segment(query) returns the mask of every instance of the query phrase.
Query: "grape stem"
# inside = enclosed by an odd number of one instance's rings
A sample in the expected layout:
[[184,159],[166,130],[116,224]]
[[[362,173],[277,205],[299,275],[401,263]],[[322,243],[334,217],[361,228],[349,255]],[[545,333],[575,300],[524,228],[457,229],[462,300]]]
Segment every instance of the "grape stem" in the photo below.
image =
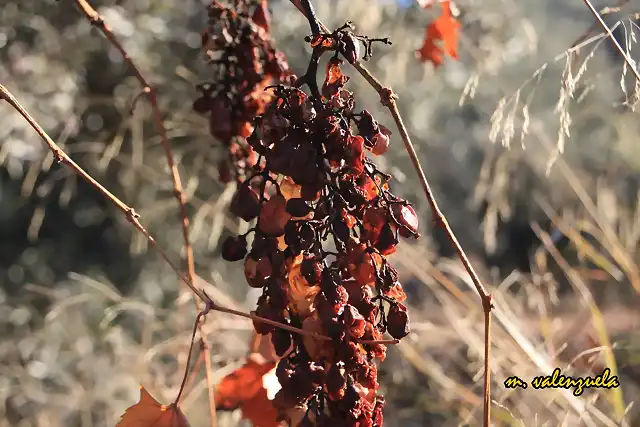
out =
[[[320,22],[317,17],[313,5],[310,0],[299,0],[299,3],[302,7],[304,16],[308,19],[311,31],[313,36],[318,36],[321,32],[321,26]],[[326,33],[330,32],[325,30]]]
[[[312,54],[305,74],[296,80],[294,86],[299,87],[305,84],[309,87],[311,94],[314,99],[314,106],[318,109],[322,108],[321,97],[317,81],[317,73],[320,57],[325,49],[319,46],[313,48]],[[299,0],[301,1],[300,5],[305,11],[304,15],[308,18],[310,29],[313,37],[321,35],[321,29],[312,4],[310,0]]]
[[[483,427],[490,427],[491,396],[490,391],[491,327],[491,311],[494,306],[490,295],[485,288],[450,226],[445,216],[440,209],[419,160],[406,127],[400,114],[397,103],[398,96],[390,88],[384,86],[357,58],[355,62],[351,63],[354,67],[380,96],[381,102],[390,112],[398,129],[413,166],[416,171],[427,200],[431,208],[434,218],[433,223],[444,230],[448,238],[480,296],[484,314],[484,381],[483,388],[484,392],[483,407]],[[316,25],[323,31],[329,33],[328,29],[316,16],[310,0],[289,0],[308,19],[312,28]]]
[[323,48],[317,47],[313,49],[307,70],[304,75],[298,78],[294,84],[295,87],[300,87],[305,84],[309,87],[313,100],[314,106],[319,110],[322,106],[321,96],[317,81],[317,72],[320,58]]

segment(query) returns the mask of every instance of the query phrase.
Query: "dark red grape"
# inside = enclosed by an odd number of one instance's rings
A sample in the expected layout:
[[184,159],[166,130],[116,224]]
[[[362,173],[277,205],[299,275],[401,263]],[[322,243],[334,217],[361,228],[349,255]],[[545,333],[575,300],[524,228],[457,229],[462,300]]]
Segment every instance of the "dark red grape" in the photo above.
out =
[[222,245],[222,250],[221,254],[223,259],[230,262],[237,261],[244,259],[247,253],[247,242],[245,236],[230,236],[225,239]]
[[287,201],[286,210],[289,214],[295,217],[306,217],[312,210],[311,206],[309,206],[305,200],[300,198],[292,198]]
[[410,331],[409,320],[406,308],[403,304],[397,303],[399,304],[392,304],[387,315],[387,330],[392,337],[399,339],[403,338],[408,335]]
[[257,192],[244,183],[236,191],[231,201],[230,208],[232,213],[237,216],[248,222],[257,217],[260,213],[260,202]]

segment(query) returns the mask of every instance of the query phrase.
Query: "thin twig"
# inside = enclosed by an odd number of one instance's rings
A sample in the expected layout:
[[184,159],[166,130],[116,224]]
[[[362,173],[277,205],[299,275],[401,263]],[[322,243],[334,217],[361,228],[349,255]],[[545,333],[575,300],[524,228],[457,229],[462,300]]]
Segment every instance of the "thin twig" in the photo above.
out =
[[[192,284],[195,280],[195,265],[193,251],[189,236],[189,219],[186,206],[186,198],[178,169],[175,162],[162,116],[157,100],[156,91],[149,83],[118,40],[101,15],[85,0],[74,0],[92,25],[96,27],[121,54],[143,88],[142,92],[150,102],[157,130],[161,138],[162,144],[170,171],[174,189],[174,196],[178,203],[182,225],[187,273]],[[200,339],[203,350],[209,395],[209,400],[211,427],[217,427],[217,421],[215,403],[213,396],[212,370],[210,349],[206,343],[199,315],[197,324],[200,331]],[[195,299],[196,310],[201,311],[200,301]]]
[[[598,22],[594,22],[582,35],[578,37],[570,47],[569,51],[577,50],[578,46],[583,44],[587,39],[599,26]],[[622,5],[627,3],[631,0],[619,0],[614,7],[607,7],[600,10],[600,14],[602,15],[618,11]]]
[[181,397],[186,385],[189,374],[189,368],[195,342],[195,337],[196,333],[200,327],[202,318],[207,315],[210,308],[210,306],[206,306],[204,310],[198,313],[195,320],[191,336],[190,344],[188,352],[185,370],[181,384],[176,398],[174,402],[175,406],[178,406]]
[[[379,95],[382,103],[391,113],[412,163],[434,216],[434,223],[443,228],[449,240],[455,249],[457,254],[481,298],[484,314],[484,375],[483,426],[490,427],[490,411],[491,407],[490,388],[491,324],[491,311],[493,305],[491,296],[486,290],[445,217],[439,207],[427,178],[419,161],[418,157],[400,113],[397,104],[397,97],[389,87],[385,87],[360,61],[356,61],[353,65],[356,69]],[[289,0],[309,21],[316,20],[323,32],[330,33],[327,27],[313,15],[309,16],[306,11],[310,8],[305,4],[311,0]]]
[[187,395],[193,390],[197,372],[199,371],[201,366],[203,363],[203,353],[200,353],[196,361],[186,382],[183,394]]
[[620,44],[614,36],[611,30],[602,18],[600,14],[593,5],[590,0],[582,0],[589,9],[599,24],[610,38],[618,51],[624,59],[626,63],[630,68],[638,82],[640,82],[640,72],[635,64],[635,61],[626,53],[624,48]]

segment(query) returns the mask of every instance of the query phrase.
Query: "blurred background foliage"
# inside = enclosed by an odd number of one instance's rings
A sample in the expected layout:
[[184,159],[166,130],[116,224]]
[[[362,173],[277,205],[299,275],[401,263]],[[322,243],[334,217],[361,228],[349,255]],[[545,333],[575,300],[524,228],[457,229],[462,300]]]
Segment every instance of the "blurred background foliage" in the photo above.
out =
[[[436,70],[414,58],[427,25],[437,12],[407,1],[327,0],[315,2],[319,18],[332,29],[352,19],[361,35],[392,38],[393,46],[377,46],[368,68],[399,95],[401,111],[444,213],[497,301],[493,359],[497,425],[638,425],[640,411],[629,404],[640,397],[638,283],[640,156],[637,149],[638,113],[630,109],[635,85],[609,40],[595,39],[581,47],[578,59],[563,54],[594,22],[583,1],[523,0],[462,0],[457,3],[461,25],[460,58]],[[0,426],[113,426],[124,409],[136,400],[140,382],[161,401],[171,401],[179,387],[194,310],[189,293],[181,292],[177,278],[145,241],[101,195],[53,160],[36,134],[7,104],[0,109]],[[0,4],[0,80],[74,160],[141,215],[142,221],[174,260],[180,258],[181,229],[164,154],[146,102],[131,103],[141,89],[118,54],[69,1],[19,0]],[[398,137],[380,165],[395,177],[394,191],[415,204],[422,219],[422,240],[404,243],[392,260],[401,272],[412,306],[413,333],[406,343],[392,350],[380,373],[388,404],[385,414],[388,425],[429,426],[474,425],[481,410],[482,312],[476,297],[445,238],[430,226],[430,212]],[[218,240],[248,227],[225,214],[233,189],[218,183],[216,166],[221,150],[208,134],[208,122],[191,110],[196,84],[210,77],[200,51],[200,33],[206,22],[205,0],[107,0],[93,2],[147,79],[155,85],[188,198],[197,270],[211,296],[229,306],[252,309],[256,296],[248,290],[241,265],[221,261]],[[505,390],[501,383],[509,374],[527,378],[548,373],[555,365],[579,375],[608,366],[618,369],[623,387],[617,391],[590,391],[579,398],[555,391]],[[217,379],[238,366],[247,351],[250,322],[213,313],[206,324]],[[287,0],[271,0],[274,35],[296,73],[304,72],[309,51],[303,40],[309,26]],[[638,23],[629,17],[635,2],[605,16],[621,43],[637,58]],[[349,88],[356,93],[357,104],[392,129],[392,121],[367,83],[351,70]],[[207,425],[206,385],[201,374],[182,405],[193,426]],[[550,235],[569,265],[557,262],[539,238]],[[219,414],[221,427],[241,424],[238,413]]]

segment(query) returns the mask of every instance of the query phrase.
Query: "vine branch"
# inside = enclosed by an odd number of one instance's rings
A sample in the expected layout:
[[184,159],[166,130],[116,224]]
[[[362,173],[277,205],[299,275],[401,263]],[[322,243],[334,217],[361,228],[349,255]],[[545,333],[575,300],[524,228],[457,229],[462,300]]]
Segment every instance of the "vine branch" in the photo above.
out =
[[638,82],[640,82],[640,72],[633,59],[629,57],[625,50],[620,44],[614,36],[611,29],[609,27],[605,22],[598,11],[595,8],[590,0],[583,0],[583,1],[593,15],[597,22],[602,28],[614,44],[616,48],[623,58],[631,70]]
[[[484,315],[484,374],[483,427],[490,427],[490,412],[491,408],[490,387],[491,330],[491,311],[493,307],[492,299],[475,271],[462,247],[450,226],[444,214],[440,209],[430,185],[422,167],[406,127],[399,111],[397,101],[398,97],[390,88],[383,85],[360,61],[356,60],[352,64],[356,69],[379,95],[382,103],[390,112],[397,127],[412,164],[417,174],[424,193],[433,213],[435,225],[439,226],[443,229],[456,252],[466,271],[469,275],[481,299]],[[309,21],[313,33],[316,24],[324,33],[330,33],[329,29],[317,18],[310,0],[289,0]]]
[[[186,198],[177,166],[175,162],[160,109],[157,100],[156,90],[149,83],[102,17],[86,0],[74,0],[92,25],[96,27],[119,52],[143,88],[141,94],[135,98],[133,106],[140,96],[145,95],[151,106],[156,127],[161,139],[167,163],[169,167],[173,186],[173,192],[178,204],[182,226],[187,274],[190,282],[195,283],[195,265],[193,251],[189,236],[189,219],[186,206]],[[213,394],[213,379],[210,350],[205,340],[201,321],[203,316],[199,314],[196,323],[200,332],[200,340],[204,355],[205,367],[209,400],[211,427],[217,427],[215,400]],[[196,309],[201,313],[200,300],[195,300]],[[176,404],[182,391],[181,387]]]

